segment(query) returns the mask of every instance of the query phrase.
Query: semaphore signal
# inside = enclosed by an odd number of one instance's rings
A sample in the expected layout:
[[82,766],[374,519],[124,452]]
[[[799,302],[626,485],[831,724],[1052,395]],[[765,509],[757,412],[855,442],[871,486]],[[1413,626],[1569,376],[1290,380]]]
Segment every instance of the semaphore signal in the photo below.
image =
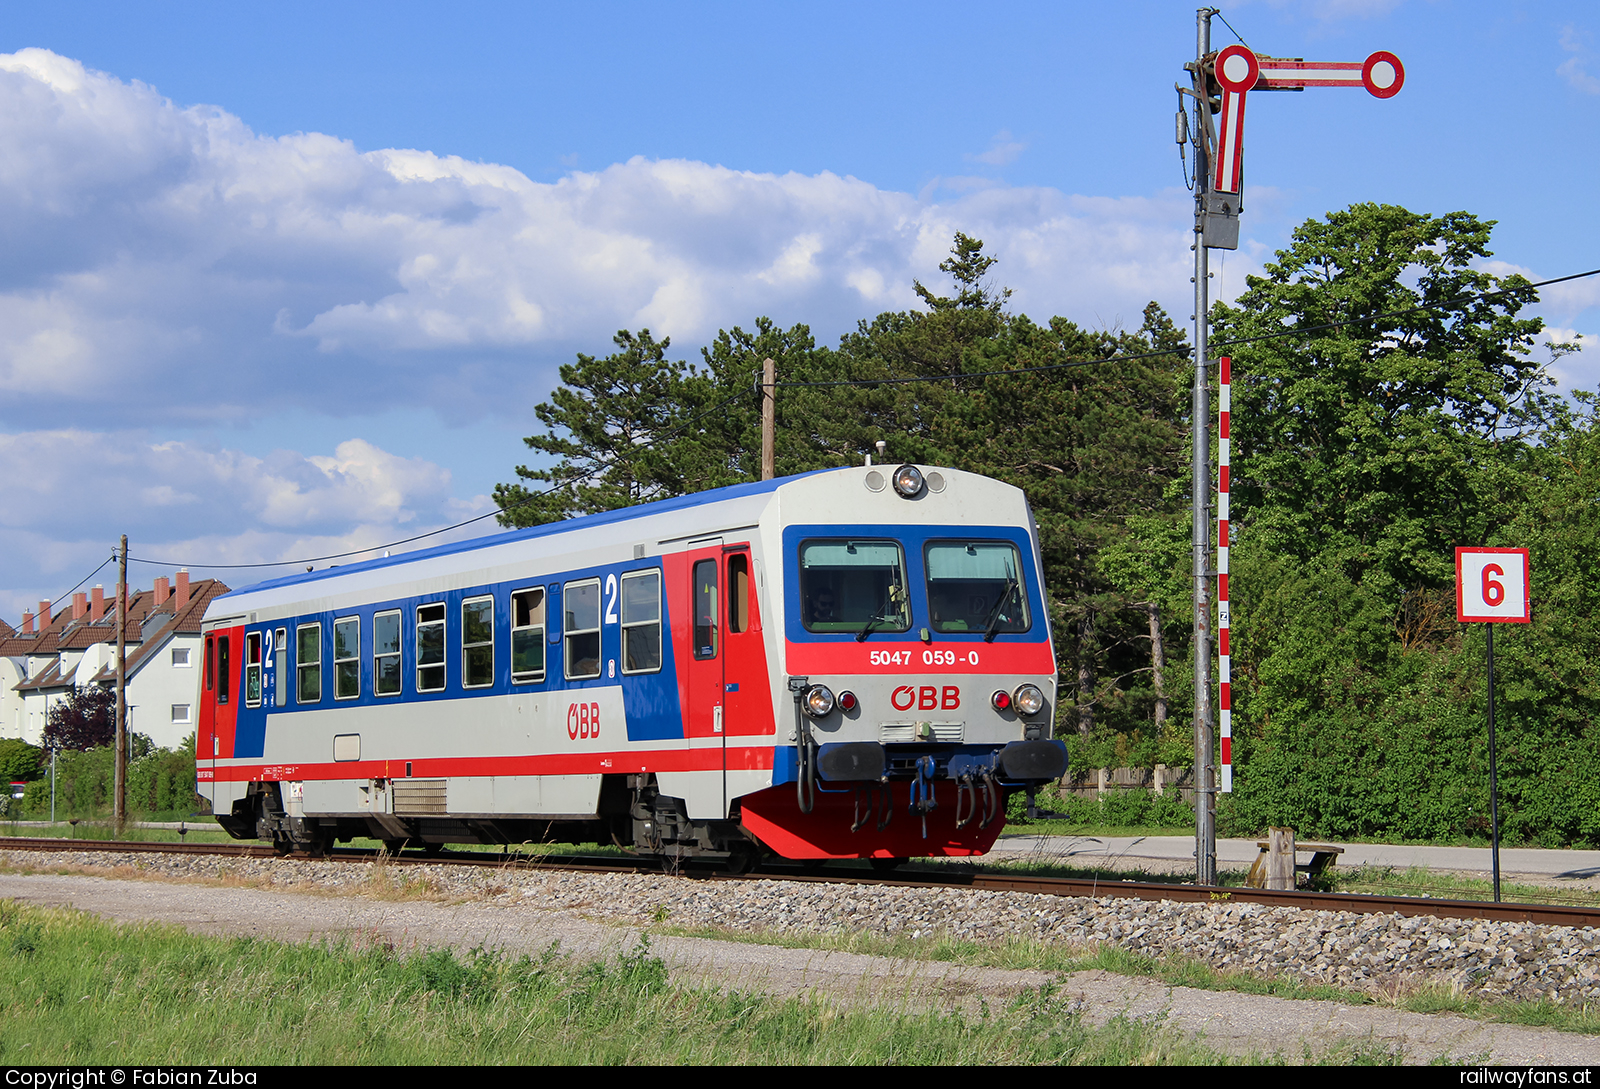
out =
[[[1197,57],[1186,65],[1192,87],[1176,86],[1181,98],[1175,134],[1180,148],[1189,141],[1190,125],[1181,102],[1190,98],[1194,110],[1195,276],[1195,369],[1191,408],[1194,430],[1192,480],[1192,521],[1194,632],[1194,705],[1197,884],[1215,884],[1215,794],[1232,790],[1231,705],[1228,634],[1230,622],[1227,576],[1228,532],[1229,360],[1222,360],[1219,481],[1215,492],[1211,483],[1208,368],[1209,249],[1237,249],[1242,202],[1243,130],[1246,100],[1251,91],[1300,91],[1310,87],[1359,87],[1380,98],[1394,97],[1405,83],[1404,67],[1394,53],[1376,51],[1363,62],[1317,62],[1261,55],[1241,44],[1213,51],[1210,44],[1210,20],[1219,10],[1206,6],[1197,11]],[[1218,708],[1212,705],[1212,630],[1211,579],[1217,579],[1217,631],[1221,657],[1218,663]],[[1208,497],[1216,495],[1218,545],[1216,569],[1211,568],[1211,524]],[[1217,710],[1221,709],[1221,761],[1216,754]]]

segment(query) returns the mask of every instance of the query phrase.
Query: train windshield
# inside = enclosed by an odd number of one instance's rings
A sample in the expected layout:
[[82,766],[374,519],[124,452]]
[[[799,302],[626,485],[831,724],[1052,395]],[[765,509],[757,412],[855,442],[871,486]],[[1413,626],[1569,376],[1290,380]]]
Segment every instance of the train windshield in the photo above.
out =
[[830,539],[805,541],[800,548],[800,583],[802,618],[807,631],[822,633],[850,632],[862,637],[876,631],[900,632],[909,629],[910,621],[904,562],[901,546],[895,541]]
[[949,633],[982,633],[991,639],[995,633],[1026,632],[1030,626],[1026,588],[1022,580],[1018,548],[1006,541],[938,541],[927,544],[925,558],[933,630]]

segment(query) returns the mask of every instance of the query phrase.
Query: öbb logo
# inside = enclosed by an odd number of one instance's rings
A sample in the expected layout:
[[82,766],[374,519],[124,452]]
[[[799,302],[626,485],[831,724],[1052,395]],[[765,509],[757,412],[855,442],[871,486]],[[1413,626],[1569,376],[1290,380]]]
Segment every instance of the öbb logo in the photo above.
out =
[[960,694],[958,686],[944,686],[941,691],[938,687],[931,685],[915,686],[906,685],[895,688],[891,696],[891,704],[896,710],[905,711],[914,707],[919,710],[955,710],[960,708]]
[[569,705],[567,720],[567,732],[572,740],[595,738],[600,737],[600,711],[598,703],[577,703]]

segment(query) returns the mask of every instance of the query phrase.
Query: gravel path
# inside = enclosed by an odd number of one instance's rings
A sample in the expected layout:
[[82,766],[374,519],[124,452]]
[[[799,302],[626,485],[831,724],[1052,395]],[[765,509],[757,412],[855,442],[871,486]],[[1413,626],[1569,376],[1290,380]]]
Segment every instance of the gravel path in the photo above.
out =
[[[1272,909],[1249,905],[1075,899],[958,889],[914,889],[777,881],[709,883],[654,875],[565,874],[439,866],[383,867],[330,862],[76,853],[0,853],[0,897],[80,907],[120,921],[157,920],[200,931],[299,940],[339,935],[411,946],[446,944],[538,952],[555,942],[578,955],[604,955],[632,948],[651,924],[787,932],[863,931],[887,935],[949,935],[985,941],[1021,936],[1079,945],[1110,943],[1153,955],[1179,954],[1259,975],[1290,975],[1389,996],[1431,983],[1469,993],[1593,1004],[1600,1002],[1600,932],[1590,929]],[[1234,1054],[1282,1052],[1292,1059],[1344,1042],[1402,1051],[1410,1061],[1452,1059],[1521,1063],[1600,1063],[1600,1038],[1371,1006],[1350,1006],[1196,990],[1099,972],[1080,972],[1061,980],[1094,1022],[1122,1013],[1156,1018]],[[781,994],[820,993],[831,999],[970,1009],[1039,985],[1051,975],[701,939],[652,937],[652,946],[678,978]]]

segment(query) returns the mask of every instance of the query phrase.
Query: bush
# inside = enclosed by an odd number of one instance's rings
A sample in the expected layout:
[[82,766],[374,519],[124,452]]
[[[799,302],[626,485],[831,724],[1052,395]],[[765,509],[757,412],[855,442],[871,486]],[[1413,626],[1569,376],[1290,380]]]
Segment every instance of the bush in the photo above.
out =
[[[1041,813],[1054,813],[1056,818],[1071,824],[1108,827],[1179,827],[1192,825],[1194,821],[1193,809],[1175,789],[1159,795],[1144,789],[1127,789],[1112,791],[1102,798],[1057,793],[1051,788],[1038,795],[1038,806]],[[1008,823],[1025,822],[1026,795],[1019,791],[1010,798],[1007,811]]]
[[[129,813],[159,819],[180,817],[196,810],[196,765],[192,743],[185,742],[178,750],[155,749],[147,736],[135,733],[132,739],[133,758],[128,763],[127,805]],[[56,813],[61,819],[110,817],[113,807],[114,775],[114,749],[106,745],[83,752],[61,752],[57,760]],[[52,796],[47,775],[29,784],[22,802],[23,811],[32,817],[49,817]]]
[[25,782],[37,779],[43,773],[46,763],[42,750],[19,739],[0,740],[0,785],[21,781]]

